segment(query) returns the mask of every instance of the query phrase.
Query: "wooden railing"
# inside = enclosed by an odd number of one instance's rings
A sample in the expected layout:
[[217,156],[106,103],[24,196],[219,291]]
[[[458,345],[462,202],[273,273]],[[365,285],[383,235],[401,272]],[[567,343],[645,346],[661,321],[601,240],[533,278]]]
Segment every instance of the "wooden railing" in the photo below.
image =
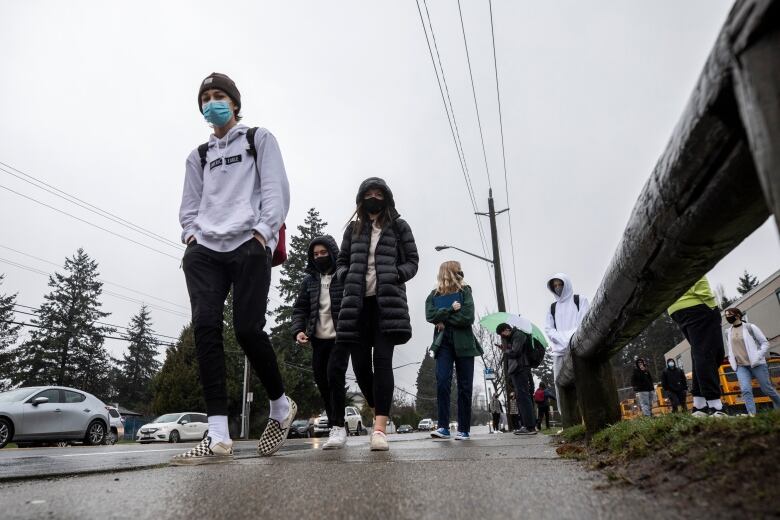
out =
[[619,245],[580,328],[574,335],[558,381],[563,425],[577,424],[583,419],[590,434],[621,419],[616,386],[609,359],[639,333],[711,268],[773,214],[780,228],[780,0],[736,1],[710,54],[684,112],[666,148],[640,194]]

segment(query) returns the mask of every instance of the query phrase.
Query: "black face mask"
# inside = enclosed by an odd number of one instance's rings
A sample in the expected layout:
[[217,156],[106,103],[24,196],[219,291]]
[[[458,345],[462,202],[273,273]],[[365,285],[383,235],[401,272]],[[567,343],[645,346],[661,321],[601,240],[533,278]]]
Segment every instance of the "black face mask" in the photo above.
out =
[[326,273],[331,269],[332,265],[332,260],[329,255],[324,257],[319,257],[314,259],[314,263],[318,270],[322,273]]
[[735,323],[736,319],[736,317],[734,316],[728,316],[727,318],[726,316],[726,321],[731,324]]
[[362,205],[366,212],[370,214],[377,214],[384,210],[386,206],[386,201],[382,199],[372,197],[363,200]]

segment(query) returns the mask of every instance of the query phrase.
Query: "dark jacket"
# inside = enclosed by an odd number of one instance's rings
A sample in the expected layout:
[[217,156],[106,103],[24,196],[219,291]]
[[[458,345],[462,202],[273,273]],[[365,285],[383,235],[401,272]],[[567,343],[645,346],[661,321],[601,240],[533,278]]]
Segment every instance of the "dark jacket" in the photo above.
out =
[[[331,274],[335,272],[338,253],[338,246],[334,238],[329,234],[312,240],[308,248],[308,263],[306,268],[307,274],[302,281],[299,293],[293,306],[291,331],[294,338],[301,331],[311,338],[314,336],[319,316],[319,304],[321,285],[321,274],[314,263],[313,252],[314,247],[319,244],[325,246],[329,251],[333,265],[331,269]],[[331,310],[334,327],[338,326],[338,318],[343,296],[343,284],[334,276],[331,280],[330,288]]]
[[508,359],[508,373],[511,374],[522,368],[526,368],[530,366],[527,357],[527,350],[529,347],[529,335],[517,328],[513,328],[511,336],[507,340],[508,347],[505,352]]
[[[369,188],[383,189],[391,218],[385,225],[381,233],[376,247],[375,262],[377,277],[377,298],[379,309],[380,330],[396,345],[405,344],[411,338],[412,330],[408,308],[405,283],[412,279],[417,273],[419,259],[416,244],[410,227],[396,211],[392,193],[382,179],[370,178],[361,184],[358,194],[359,200]],[[344,283],[344,297],[341,303],[337,332],[337,343],[360,343],[360,318],[365,292],[366,276],[372,227],[368,223],[353,237],[355,222],[351,222],[345,231],[338,258],[336,277]],[[406,262],[401,261],[401,249]]]
[[[633,388],[636,392],[654,391],[654,387],[651,374],[650,374],[649,370],[641,370],[639,367],[639,362],[644,360],[640,357],[636,362],[631,381]],[[647,367],[646,362],[645,365]]]
[[[455,311],[450,307],[446,309],[437,308],[434,303],[434,299],[437,295],[436,291],[432,291],[426,300],[426,320],[431,324],[444,323],[446,331],[451,333],[455,351],[456,357],[474,357],[482,355],[483,351],[475,337],[472,328],[475,318],[475,312],[472,291],[469,286],[464,286],[462,290],[462,305],[460,311]],[[430,350],[436,353],[440,345],[436,340]]]
[[687,391],[687,380],[684,371],[676,366],[669,368],[668,366],[662,371],[661,381],[661,385],[664,390],[676,392]]

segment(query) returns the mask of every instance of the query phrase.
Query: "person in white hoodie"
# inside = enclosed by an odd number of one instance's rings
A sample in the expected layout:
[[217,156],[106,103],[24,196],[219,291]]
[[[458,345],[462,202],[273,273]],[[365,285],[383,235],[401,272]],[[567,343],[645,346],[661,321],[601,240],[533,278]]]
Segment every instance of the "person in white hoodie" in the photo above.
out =
[[179,217],[182,228],[182,241],[187,245],[182,262],[192,310],[192,322],[200,376],[209,424],[207,437],[194,448],[174,457],[170,462],[174,465],[216,463],[231,461],[233,453],[227,420],[228,410],[225,360],[222,336],[224,303],[232,288],[234,330],[239,344],[262,383],[271,401],[268,424],[260,439],[258,451],[261,456],[271,455],[281,447],[296,413],[296,404],[286,396],[275,353],[265,330],[267,299],[271,278],[272,254],[279,240],[279,233],[289,209],[289,186],[279,147],[273,135],[264,128],[248,128],[240,123],[241,95],[234,82],[224,74],[212,73],[201,82],[197,99],[199,111],[214,130],[208,141],[191,152],[186,161],[184,187]]
[[563,363],[564,357],[569,348],[569,341],[580,325],[589,307],[588,299],[574,293],[573,285],[567,274],[557,273],[548,280],[547,286],[555,298],[548,311],[546,319],[544,332],[551,341],[551,352],[553,359],[553,373],[556,386],[556,392],[558,392],[557,382],[559,373]]
[[754,400],[752,382],[753,378],[757,379],[764,394],[771,399],[775,409],[780,409],[780,397],[771,380],[765,358],[769,348],[769,343],[763,332],[756,325],[743,321],[743,312],[737,308],[729,308],[724,311],[726,321],[732,325],[727,331],[728,359],[732,369],[736,372],[748,415],[753,416],[756,412],[756,406]]

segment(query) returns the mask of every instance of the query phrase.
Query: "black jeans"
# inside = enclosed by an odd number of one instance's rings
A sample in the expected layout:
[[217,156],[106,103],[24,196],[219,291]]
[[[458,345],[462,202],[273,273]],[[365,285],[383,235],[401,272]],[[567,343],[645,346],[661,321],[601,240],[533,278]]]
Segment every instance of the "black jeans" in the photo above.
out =
[[537,414],[536,427],[541,430],[541,426],[543,418],[545,419],[546,427],[548,430],[550,427],[550,406],[547,404],[541,404],[537,403]]
[[718,308],[712,309],[702,304],[674,312],[671,317],[678,325],[691,346],[692,364],[692,381],[691,392],[694,397],[703,397],[707,400],[719,399],[721,395],[718,371],[725,355],[721,323],[721,316]]
[[532,390],[533,386],[530,367],[520,367],[510,374],[514,388],[519,414],[519,418],[522,426],[531,431],[535,428],[536,422],[534,415],[532,395]]
[[182,262],[192,309],[192,320],[201,382],[208,415],[228,415],[223,337],[223,319],[224,303],[232,285],[233,291],[233,323],[238,342],[261,381],[270,399],[279,399],[284,393],[284,387],[273,348],[265,331],[267,300],[271,274],[270,251],[262,246],[256,239],[251,239],[233,251],[227,252],[217,252],[198,244],[188,245]]
[[685,389],[680,391],[667,391],[668,398],[670,399],[672,408],[672,413],[677,412],[679,406],[681,407],[683,412],[687,410],[686,399],[686,393]]
[[493,428],[494,432],[499,430],[500,417],[500,413],[494,412],[492,414],[492,420]]
[[[312,366],[315,383],[318,389],[324,405],[325,410],[331,424],[334,425],[334,417],[332,404],[331,389],[329,385],[328,370],[335,340],[327,340],[313,337],[310,339],[312,350]],[[339,424],[335,426],[344,426]]]
[[457,388],[457,404],[458,432],[469,433],[472,413],[472,399],[474,367],[474,357],[457,357],[454,345],[445,335],[445,339],[441,344],[436,354],[437,404],[439,427],[449,429],[451,386],[454,365],[456,374]]
[[382,333],[380,329],[379,309],[376,296],[364,298],[360,319],[361,332],[360,337],[360,343],[349,345],[353,368],[359,386],[369,406],[375,409],[375,416],[389,416],[394,389],[394,380],[392,364],[394,346],[387,336]]

